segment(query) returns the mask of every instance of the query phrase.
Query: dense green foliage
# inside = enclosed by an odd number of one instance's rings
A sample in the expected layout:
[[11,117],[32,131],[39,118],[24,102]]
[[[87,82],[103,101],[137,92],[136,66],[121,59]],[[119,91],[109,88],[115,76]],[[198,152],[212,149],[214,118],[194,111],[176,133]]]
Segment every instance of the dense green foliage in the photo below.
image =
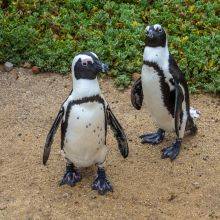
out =
[[142,61],[142,56],[144,45],[144,29],[147,24],[152,24],[159,23],[163,25],[169,34],[169,44],[170,50],[178,62],[181,68],[185,73],[190,85],[191,91],[203,90],[213,92],[220,92],[219,61],[219,51],[220,39],[218,25],[220,21],[219,16],[219,9],[217,9],[217,1],[197,0],[175,0],[171,1],[167,0],[144,1],[138,0],[123,1],[89,0],[25,0],[21,1],[10,1],[9,7],[0,10],[0,62],[10,61],[16,64],[20,64],[26,61],[38,66],[43,70],[64,73],[69,72],[71,60],[76,53],[87,50],[96,52],[101,59],[110,64],[111,68],[110,75],[116,77],[116,85],[124,87],[130,84],[132,72],[140,72]]

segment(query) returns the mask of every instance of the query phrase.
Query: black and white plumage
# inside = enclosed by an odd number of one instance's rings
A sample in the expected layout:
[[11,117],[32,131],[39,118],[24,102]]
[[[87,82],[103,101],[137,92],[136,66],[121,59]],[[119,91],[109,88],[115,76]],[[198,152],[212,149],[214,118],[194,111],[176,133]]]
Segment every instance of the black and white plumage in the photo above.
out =
[[131,93],[131,101],[134,107],[139,110],[141,107],[143,101],[147,106],[147,107],[159,128],[156,133],[145,134],[140,136],[142,143],[158,144],[164,139],[165,131],[175,131],[177,137],[175,142],[170,147],[163,149],[162,158],[166,158],[168,157],[173,161],[179,153],[182,139],[186,130],[196,134],[197,128],[190,114],[190,108],[188,86],[183,74],[171,54],[169,53],[166,33],[162,27],[158,24],[150,26],[147,26],[146,31],[146,43],[143,56],[143,63],[141,75],[141,78],[134,83]]
[[118,146],[121,153],[125,159],[128,155],[128,146],[126,136],[123,129],[112,112],[109,106],[102,95],[99,86],[97,75],[101,71],[106,72],[108,68],[106,64],[104,64],[98,59],[97,55],[91,52],[85,52],[76,56],[73,61],[72,66],[73,88],[69,96],[61,107],[57,116],[47,137],[43,157],[43,163],[46,164],[49,156],[53,138],[61,121],[61,148],[67,160],[66,172],[60,185],[67,184],[72,186],[81,179],[81,178],[78,168],[83,167],[87,167],[96,164],[98,167],[98,175],[93,184],[92,188],[102,194],[112,190],[112,186],[105,176],[105,172],[103,164],[105,160],[108,150],[106,145],[107,125],[110,125],[118,142]]

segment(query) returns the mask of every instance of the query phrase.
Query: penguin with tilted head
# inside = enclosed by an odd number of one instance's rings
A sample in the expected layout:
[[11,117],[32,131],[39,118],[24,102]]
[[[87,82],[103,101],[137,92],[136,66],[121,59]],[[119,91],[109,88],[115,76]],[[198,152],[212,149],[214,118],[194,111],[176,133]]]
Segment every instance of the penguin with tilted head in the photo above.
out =
[[162,150],[162,158],[169,158],[173,160],[178,156],[185,131],[188,131],[192,134],[196,134],[197,128],[190,113],[190,107],[188,87],[184,76],[174,59],[169,52],[166,31],[158,24],[146,27],[146,43],[143,56],[143,64],[141,74],[141,78],[136,81],[132,87],[131,94],[131,102],[136,109],[141,109],[142,103],[144,101],[151,115],[155,120],[156,123],[159,128],[157,132],[144,134],[140,136],[142,143],[157,144],[163,141],[165,135],[165,131],[175,131],[176,135],[176,140],[172,145]]
[[127,139],[123,129],[114,115],[101,93],[97,77],[98,72],[108,72],[108,66],[100,61],[95,53],[89,52],[85,52],[76,55],[72,63],[72,68],[73,88],[69,96],[62,105],[58,114],[48,134],[44,148],[43,159],[44,166],[48,160],[54,136],[61,122],[61,147],[66,159],[66,171],[60,185],[66,184],[72,186],[81,180],[81,176],[79,168],[90,166],[94,164],[98,166],[97,176],[92,185],[92,190],[97,190],[100,194],[104,194],[109,191],[113,190],[112,186],[106,176],[104,167],[104,163],[108,150],[106,145],[107,125],[111,127],[117,140],[120,152],[125,159],[128,155],[129,150],[128,148]]

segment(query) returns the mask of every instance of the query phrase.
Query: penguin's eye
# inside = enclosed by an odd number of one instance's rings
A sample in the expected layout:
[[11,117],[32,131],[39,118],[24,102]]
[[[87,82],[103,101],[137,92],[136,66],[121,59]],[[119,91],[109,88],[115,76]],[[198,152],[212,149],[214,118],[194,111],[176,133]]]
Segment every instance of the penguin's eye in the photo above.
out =
[[92,61],[88,61],[87,64],[88,65],[92,65],[94,63]]
[[162,32],[162,29],[160,28],[157,29],[158,32]]

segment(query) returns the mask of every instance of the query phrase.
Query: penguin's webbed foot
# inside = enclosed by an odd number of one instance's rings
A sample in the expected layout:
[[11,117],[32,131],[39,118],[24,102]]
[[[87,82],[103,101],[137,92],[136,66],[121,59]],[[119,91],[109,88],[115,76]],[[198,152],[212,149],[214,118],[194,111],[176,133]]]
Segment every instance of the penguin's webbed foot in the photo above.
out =
[[92,185],[92,189],[95,190],[97,190],[99,194],[103,195],[107,193],[108,192],[113,192],[113,188],[112,188],[111,184],[107,178],[105,174],[105,170],[103,168],[99,168],[98,167],[97,176],[94,181]]
[[67,165],[66,172],[63,177],[63,178],[60,183],[59,185],[61,186],[66,184],[72,187],[76,185],[75,184],[81,180],[81,176],[78,170],[76,170],[73,166],[73,164],[69,164],[71,165]]
[[147,143],[155,145],[156,144],[158,144],[162,142],[165,136],[165,131],[161,129],[157,129],[159,130],[155,133],[144,134],[139,137],[142,139],[141,142],[143,144]]
[[180,151],[181,141],[181,139],[177,139],[171,146],[166,148],[162,149],[162,153],[161,157],[162,159],[169,158],[171,159],[171,161],[175,159],[178,155]]

